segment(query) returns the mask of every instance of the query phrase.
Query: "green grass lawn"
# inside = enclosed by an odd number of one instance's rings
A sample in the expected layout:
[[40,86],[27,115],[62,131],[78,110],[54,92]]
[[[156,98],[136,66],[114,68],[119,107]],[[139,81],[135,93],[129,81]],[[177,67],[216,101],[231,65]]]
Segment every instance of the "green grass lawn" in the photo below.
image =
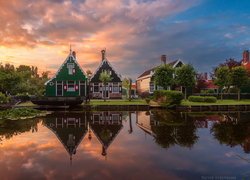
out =
[[106,100],[106,102],[103,100],[92,100],[90,101],[90,105],[147,105],[146,101],[141,99],[137,99],[135,100],[130,100],[132,101],[124,100]]
[[205,105],[203,106],[210,105],[250,105],[250,99],[246,100],[240,100],[242,101],[234,100],[219,100],[215,103],[211,103],[199,102],[191,102],[187,100],[188,101],[183,100],[181,104],[182,105],[186,106],[199,105]]

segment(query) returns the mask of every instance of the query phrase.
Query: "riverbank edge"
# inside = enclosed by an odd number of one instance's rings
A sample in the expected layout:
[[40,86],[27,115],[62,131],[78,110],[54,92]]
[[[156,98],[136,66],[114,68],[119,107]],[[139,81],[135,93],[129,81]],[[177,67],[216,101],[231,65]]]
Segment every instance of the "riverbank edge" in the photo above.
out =
[[169,108],[168,108],[164,106],[157,105],[159,106],[153,105],[125,105],[96,105],[84,104],[76,107],[62,106],[39,106],[35,105],[33,106],[23,106],[13,107],[16,108],[22,108],[27,107],[25,108],[45,109],[76,109],[80,111],[84,110],[89,111],[147,111],[153,109],[170,109],[180,111],[250,111],[250,106],[249,104],[243,105],[245,104],[239,105],[189,105],[180,105]]

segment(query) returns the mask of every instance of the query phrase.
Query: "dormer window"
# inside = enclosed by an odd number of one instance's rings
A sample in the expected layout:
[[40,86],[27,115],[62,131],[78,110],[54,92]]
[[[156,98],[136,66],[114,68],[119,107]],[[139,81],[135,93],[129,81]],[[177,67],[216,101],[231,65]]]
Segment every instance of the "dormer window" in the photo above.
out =
[[75,64],[73,63],[67,63],[68,73],[69,75],[73,75],[75,73],[75,69],[73,68],[75,68]]

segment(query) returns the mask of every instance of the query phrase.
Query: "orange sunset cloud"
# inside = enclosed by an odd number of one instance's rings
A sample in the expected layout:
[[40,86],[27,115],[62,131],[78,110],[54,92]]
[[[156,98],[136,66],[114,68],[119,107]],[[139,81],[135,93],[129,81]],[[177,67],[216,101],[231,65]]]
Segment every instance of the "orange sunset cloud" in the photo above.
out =
[[[87,69],[94,71],[97,67],[100,60],[100,50],[106,47],[108,58],[120,73],[126,76],[136,76],[138,69],[144,69],[140,62],[144,61],[146,56],[150,56],[147,60],[160,56],[160,52],[152,52],[147,55],[148,46],[155,38],[148,33],[155,27],[157,22],[162,19],[183,11],[197,4],[197,0],[186,1],[182,0],[173,1],[169,0],[142,1],[134,0],[114,0],[110,1],[92,0],[56,0],[52,1],[46,0],[39,1],[25,0],[0,0],[0,14],[1,18],[0,25],[0,61],[3,63],[10,63],[17,66],[22,64],[39,66],[40,71],[50,71],[54,73],[64,60],[69,52],[69,45],[72,44],[72,48],[77,52],[78,61],[86,72]],[[131,63],[135,63],[134,68],[130,69]],[[142,55],[142,50],[145,50],[145,55]]]

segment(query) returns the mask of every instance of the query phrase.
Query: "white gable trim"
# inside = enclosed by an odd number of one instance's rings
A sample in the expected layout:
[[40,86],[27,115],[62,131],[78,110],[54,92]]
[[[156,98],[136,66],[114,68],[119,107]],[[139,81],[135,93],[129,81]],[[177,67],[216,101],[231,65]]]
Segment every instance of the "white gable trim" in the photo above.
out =
[[107,62],[108,64],[115,73],[117,74],[118,78],[120,78],[120,81],[122,81],[122,78],[120,74],[118,74],[109,62],[105,57],[104,61],[103,59],[102,62],[101,62],[96,70],[90,79],[90,82],[94,76],[95,76],[98,71],[102,66],[104,62]]
[[82,68],[79,64],[77,60],[72,54],[71,51],[70,53],[60,67],[52,78],[45,82],[45,86],[46,85],[51,81],[56,78],[58,74],[61,70],[62,68],[66,63],[71,56],[75,62],[78,66],[81,71],[85,76],[86,77],[87,77],[85,72],[84,72]]
[[176,67],[180,62],[184,65],[183,61],[180,59],[179,58],[173,66],[173,68],[177,68]]

